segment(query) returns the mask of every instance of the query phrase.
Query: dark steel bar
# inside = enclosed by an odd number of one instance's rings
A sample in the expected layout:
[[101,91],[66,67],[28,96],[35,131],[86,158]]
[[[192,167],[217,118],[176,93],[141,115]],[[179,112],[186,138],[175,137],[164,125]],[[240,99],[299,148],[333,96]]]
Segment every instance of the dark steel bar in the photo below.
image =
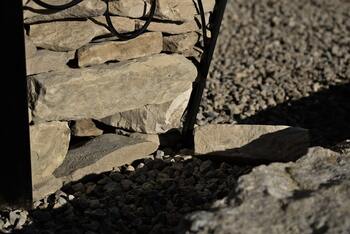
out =
[[27,93],[24,35],[22,5],[22,0],[11,0],[7,1],[1,1],[2,10],[1,14],[3,25],[6,29],[3,28],[2,43],[7,49],[3,51],[1,64],[2,84],[2,88],[1,92],[2,97],[1,110],[2,114],[1,143],[0,178],[1,182],[0,191],[0,207],[30,208],[32,201],[32,190],[31,171],[30,148],[28,116]]
[[215,8],[212,15],[210,20],[211,30],[211,37],[209,43],[205,48],[198,69],[198,76],[196,81],[193,85],[193,89],[188,106],[182,131],[184,143],[187,147],[193,146],[193,132],[194,126],[196,122],[196,117],[199,110],[200,104],[205,86],[208,73],[215,48],[221,25],[227,2],[227,0],[216,0]]

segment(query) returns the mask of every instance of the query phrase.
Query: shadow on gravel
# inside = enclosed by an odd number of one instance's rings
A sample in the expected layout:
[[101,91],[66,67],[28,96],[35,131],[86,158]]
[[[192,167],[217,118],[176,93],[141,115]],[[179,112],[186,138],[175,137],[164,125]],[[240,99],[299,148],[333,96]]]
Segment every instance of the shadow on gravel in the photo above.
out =
[[343,85],[333,86],[326,90],[315,93],[307,97],[302,98],[296,101],[287,102],[262,111],[251,117],[244,119],[238,120],[238,123],[251,124],[263,124],[286,125],[305,128],[310,130],[311,138],[311,145],[314,146],[332,147],[338,143],[350,138],[350,83],[348,83]]
[[196,211],[209,209],[215,201],[228,195],[235,189],[237,180],[241,175],[249,172],[251,168],[247,166],[239,166],[221,162],[216,162],[194,158],[180,159],[175,157],[175,161],[155,159],[146,159],[132,163],[136,171],[127,171],[127,167],[122,167],[120,171],[115,171],[94,175],[90,175],[80,180],[64,186],[61,190],[67,194],[73,194],[75,198],[71,201],[67,201],[60,207],[53,207],[56,202],[69,195],[58,196],[52,195],[50,205],[41,209],[37,208],[28,213],[33,222],[18,233],[38,233],[43,234],[47,233],[72,234],[92,234],[101,233],[105,234],[122,233],[179,233],[178,226],[186,214]]

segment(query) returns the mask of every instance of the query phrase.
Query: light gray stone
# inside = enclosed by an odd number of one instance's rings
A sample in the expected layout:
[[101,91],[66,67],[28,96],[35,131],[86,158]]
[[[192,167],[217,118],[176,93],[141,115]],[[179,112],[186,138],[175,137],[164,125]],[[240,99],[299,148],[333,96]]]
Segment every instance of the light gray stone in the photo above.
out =
[[77,53],[78,61],[80,67],[93,65],[97,64],[101,64],[108,61],[123,61],[127,60],[146,56],[160,53],[162,51],[163,41],[162,34],[158,32],[152,32],[143,34],[136,38],[130,40],[124,41],[113,41],[98,43],[93,43],[85,46],[79,49]]
[[[193,20],[195,16],[200,12],[196,11],[198,10],[197,1],[180,0],[157,0],[157,8],[155,13],[155,17],[159,19],[174,21],[184,21]],[[203,7],[205,12],[209,12],[212,11],[215,5],[215,0],[206,0],[201,2],[203,2]]]
[[96,66],[90,68],[78,69],[38,74],[29,77],[29,84],[30,102],[33,108],[33,119],[38,121],[47,120],[74,120],[87,118],[100,119],[112,115],[116,113],[139,108],[149,104],[158,104],[167,102],[173,100],[180,94],[188,90],[197,75],[196,67],[191,62],[181,55],[170,55],[160,54],[119,63]]
[[189,84],[187,91],[183,93],[178,96],[172,101],[161,104],[147,105],[143,107],[136,109],[124,112],[118,113],[114,115],[101,119],[101,122],[116,127],[130,130],[138,132],[152,134],[163,133],[173,128],[179,128],[180,126],[181,118],[185,109],[187,106],[191,93],[191,84]]
[[70,139],[70,131],[67,122],[49,122],[47,123],[43,123],[32,125],[30,127],[31,165],[32,163],[32,180],[34,185],[39,184],[45,180],[48,176],[52,175],[53,171],[62,163],[67,153]]
[[57,177],[63,177],[65,181],[77,180],[88,174],[105,172],[122,165],[130,163],[135,160],[140,159],[156,151],[158,146],[158,145],[152,142],[142,140],[114,134],[105,134],[96,138],[95,138],[84,145],[75,149],[70,150],[65,160],[59,168],[53,173]]
[[33,184],[33,200],[36,201],[40,200],[49,195],[56,192],[58,190],[63,186],[63,180],[55,177],[56,176],[51,175],[50,176],[46,176],[40,183],[37,183]]
[[75,120],[71,128],[72,134],[72,135],[80,137],[97,136],[104,134],[102,130],[97,128],[94,122],[90,119],[82,119],[80,120]]
[[[74,6],[67,9],[55,12],[43,8],[31,1],[24,5],[25,7],[23,12],[24,18],[24,23],[29,24],[40,22],[51,21],[63,19],[88,18],[105,14],[106,9],[106,5],[103,1],[99,0],[85,0]],[[72,1],[70,0],[45,0],[44,2],[49,4],[56,5],[61,5]]]
[[109,2],[109,12],[112,14],[133,18],[139,18],[145,16],[148,11],[150,7],[149,3],[143,0],[115,0]]
[[46,50],[38,50],[35,55],[31,57],[26,59],[26,67],[27,75],[39,74],[40,73],[47,72],[55,70],[60,70],[69,69],[69,68],[67,64],[70,59],[74,58],[74,52],[57,52]]
[[350,229],[350,200],[349,196],[350,186],[350,155],[342,155],[319,147],[309,149],[306,155],[294,163],[274,163],[267,166],[258,166],[250,173],[239,178],[237,188],[233,188],[232,196],[226,197],[221,208],[210,211],[195,212],[189,216],[191,233],[232,233],[232,229],[236,233],[271,233],[275,234],[282,233],[298,234],[305,233],[347,233]]
[[215,157],[224,157],[231,160],[238,160],[263,162],[274,161],[292,161],[297,159],[306,154],[307,147],[309,146],[309,134],[306,129],[283,126],[261,125],[241,125],[219,124],[214,124],[210,125],[202,126],[196,128],[194,133],[195,149],[195,154],[209,154]]
[[31,25],[30,30],[30,36],[34,44],[38,47],[44,48],[50,50],[63,52],[68,51],[75,50],[87,44],[96,36],[102,33],[103,28],[90,21],[56,21],[58,22],[53,22]]
[[35,46],[30,38],[25,33],[25,52],[26,58],[30,58],[34,56],[36,54],[37,50],[36,46]]
[[[195,31],[199,30],[198,24],[197,24],[195,20],[191,20],[189,21],[177,23],[162,22],[158,22],[152,21],[146,30],[150,31],[161,32],[169,34],[181,34]],[[139,29],[144,25],[145,21],[143,20],[136,20],[136,29]]]
[[180,53],[193,49],[199,38],[198,34],[194,32],[190,32],[190,33],[175,35],[168,36],[164,37],[163,42],[163,51],[176,53]]
[[[131,32],[135,30],[135,20],[133,19],[122,17],[115,16],[111,16],[111,20],[113,25],[117,30],[119,32],[123,33],[127,32]],[[99,36],[105,35],[107,34],[111,34],[110,30],[108,28],[107,21],[106,23],[106,19],[104,16],[100,16],[98,17],[90,18],[90,20],[96,24],[101,26],[100,33],[99,31]]]

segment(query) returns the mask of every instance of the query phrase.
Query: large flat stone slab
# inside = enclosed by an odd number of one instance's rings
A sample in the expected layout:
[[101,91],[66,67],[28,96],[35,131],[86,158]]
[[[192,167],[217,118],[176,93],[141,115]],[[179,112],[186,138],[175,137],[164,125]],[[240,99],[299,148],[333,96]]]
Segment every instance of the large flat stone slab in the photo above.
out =
[[189,99],[191,94],[191,84],[190,84],[187,91],[181,94],[172,101],[160,104],[147,105],[143,107],[136,109],[124,112],[118,113],[114,115],[104,118],[101,121],[106,124],[112,126],[125,129],[131,130],[137,132],[150,134],[154,134],[163,133],[173,128],[180,128],[181,118],[188,104]]
[[70,139],[70,130],[66,122],[51,122],[47,123],[43,123],[32,125],[30,127],[31,158],[32,172],[32,177],[33,185],[39,184],[45,180],[48,176],[52,176],[53,171],[59,167],[59,166],[64,160],[67,153]]
[[143,34],[136,38],[130,40],[124,41],[110,41],[99,43],[93,43],[85,46],[79,49],[77,53],[78,61],[80,67],[89,66],[103,63],[109,61],[123,61],[127,60],[151,55],[160,53],[162,51],[163,43],[163,38],[161,32],[152,32]]
[[57,21],[55,22],[51,22],[31,25],[30,30],[30,37],[34,44],[39,47],[55,51],[63,52],[68,51],[75,50],[87,44],[96,36],[102,33],[102,27],[90,21]]
[[105,172],[117,167],[131,162],[135,160],[143,158],[157,150],[158,144],[144,140],[113,134],[104,134],[88,142],[84,145],[75,149],[70,150],[61,166],[54,172],[56,178],[64,177],[64,181],[77,180],[89,174]]
[[296,160],[306,154],[309,143],[309,135],[308,130],[300,128],[296,128],[285,126],[257,125],[241,125],[219,124],[214,124],[210,125],[202,126],[196,128],[194,133],[195,149],[195,154],[202,155],[211,155],[214,157],[222,157],[233,160],[251,162],[292,161]]
[[[88,18],[105,14],[106,9],[106,5],[103,1],[99,0],[85,0],[74,6],[67,9],[55,12],[43,8],[36,4],[32,1],[27,1],[23,0],[25,8],[23,12],[24,18],[24,23],[29,24],[40,22],[51,21],[63,19]],[[44,2],[49,4],[56,5],[61,5],[72,1],[70,0],[45,0]]]
[[123,62],[80,69],[73,69],[62,71],[39,74],[29,77],[29,86],[30,100],[32,108],[34,121],[67,120],[75,120],[88,118],[99,119],[112,115],[116,113],[139,108],[149,104],[160,104],[173,100],[182,93],[188,90],[197,75],[196,67],[191,62],[181,55],[170,55],[160,54]]

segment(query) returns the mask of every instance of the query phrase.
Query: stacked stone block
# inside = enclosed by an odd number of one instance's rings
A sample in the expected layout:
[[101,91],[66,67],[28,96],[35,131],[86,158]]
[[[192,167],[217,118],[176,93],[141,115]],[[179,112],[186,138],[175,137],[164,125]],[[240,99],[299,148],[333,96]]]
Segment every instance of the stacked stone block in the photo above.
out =
[[[78,179],[87,174],[105,171],[153,153],[159,146],[156,140],[147,141],[172,129],[181,127],[182,117],[189,100],[193,82],[197,76],[197,68],[192,61],[200,58],[202,50],[200,43],[202,35],[197,2],[190,0],[158,0],[154,19],[145,33],[134,39],[122,40],[111,34],[105,21],[106,3],[102,0],[86,0],[68,9],[55,12],[40,7],[30,0],[23,0],[24,9],[23,13],[26,33],[25,38],[29,104],[33,181],[35,198],[39,198],[53,191],[63,183]],[[130,32],[142,27],[150,7],[150,0],[110,0],[109,9],[114,26],[121,32]],[[212,12],[216,0],[202,0],[207,17]],[[50,4],[62,4],[71,1],[53,0],[44,0]],[[83,144],[74,145],[72,139],[90,139]],[[118,135],[121,129],[131,136]],[[110,128],[115,129],[115,133],[110,132]],[[104,126],[110,126],[107,132]]]

